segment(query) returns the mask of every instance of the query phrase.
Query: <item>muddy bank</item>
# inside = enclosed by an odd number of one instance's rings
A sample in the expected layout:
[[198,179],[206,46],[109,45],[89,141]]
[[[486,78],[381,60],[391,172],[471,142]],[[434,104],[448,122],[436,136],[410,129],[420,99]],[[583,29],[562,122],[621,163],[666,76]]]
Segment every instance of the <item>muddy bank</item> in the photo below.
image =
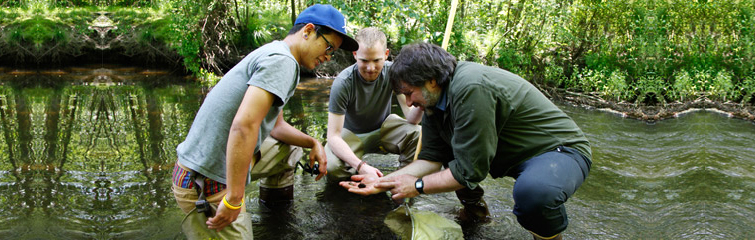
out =
[[635,119],[650,122],[660,121],[666,119],[679,117],[692,112],[699,111],[709,111],[718,113],[730,117],[742,119],[755,122],[755,98],[752,97],[746,98],[740,103],[730,102],[720,102],[714,101],[704,96],[698,98],[691,101],[683,102],[677,102],[654,105],[646,105],[634,103],[622,102],[612,102],[592,95],[544,86],[537,87],[547,96],[553,100],[585,108],[609,112],[622,117]]

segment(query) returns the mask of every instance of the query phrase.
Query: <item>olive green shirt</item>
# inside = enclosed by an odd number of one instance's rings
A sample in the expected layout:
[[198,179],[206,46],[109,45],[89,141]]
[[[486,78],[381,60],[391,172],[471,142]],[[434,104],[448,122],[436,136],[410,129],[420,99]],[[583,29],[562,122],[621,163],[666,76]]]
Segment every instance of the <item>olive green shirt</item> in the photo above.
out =
[[558,146],[565,146],[575,148],[590,161],[591,151],[588,141],[576,123],[542,94],[537,88],[519,76],[501,69],[468,62],[459,62],[452,77],[444,88],[441,98],[435,106],[430,108],[433,114],[424,114],[422,122],[422,139],[423,145],[419,158],[427,160],[447,163],[456,181],[472,190],[490,173],[493,178],[504,177],[515,166],[537,155],[553,150]]

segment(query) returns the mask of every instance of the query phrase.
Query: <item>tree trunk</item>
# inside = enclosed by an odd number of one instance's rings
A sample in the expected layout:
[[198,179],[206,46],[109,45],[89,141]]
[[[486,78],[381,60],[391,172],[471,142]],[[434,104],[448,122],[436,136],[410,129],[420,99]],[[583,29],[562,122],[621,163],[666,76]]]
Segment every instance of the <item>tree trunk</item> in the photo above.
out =
[[291,18],[292,26],[295,23],[297,15],[296,14],[296,0],[291,0]]
[[[246,20],[242,20],[240,17],[238,4],[237,0],[232,1],[234,2],[235,12],[237,20],[235,21],[236,27],[239,27],[239,25],[244,26],[246,25]],[[240,23],[241,21],[241,25]]]
[[56,159],[59,140],[58,138],[59,132],[60,109],[61,97],[61,93],[59,89],[54,89],[53,93],[50,97],[48,101],[47,107],[45,111],[46,116],[45,119],[45,126],[46,132],[44,138],[45,142],[47,146],[46,151],[46,158],[44,159],[45,165],[49,165]]

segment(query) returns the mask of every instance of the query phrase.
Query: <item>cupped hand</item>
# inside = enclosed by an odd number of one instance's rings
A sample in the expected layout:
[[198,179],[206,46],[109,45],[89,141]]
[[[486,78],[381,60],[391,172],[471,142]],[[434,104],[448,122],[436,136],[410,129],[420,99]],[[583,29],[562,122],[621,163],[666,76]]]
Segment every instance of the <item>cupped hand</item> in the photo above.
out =
[[355,175],[351,177],[351,181],[342,181],[338,184],[345,188],[350,192],[355,193],[361,195],[369,195],[387,191],[391,189],[387,188],[379,188],[375,186],[378,184],[382,178],[376,178],[372,176],[366,175]]

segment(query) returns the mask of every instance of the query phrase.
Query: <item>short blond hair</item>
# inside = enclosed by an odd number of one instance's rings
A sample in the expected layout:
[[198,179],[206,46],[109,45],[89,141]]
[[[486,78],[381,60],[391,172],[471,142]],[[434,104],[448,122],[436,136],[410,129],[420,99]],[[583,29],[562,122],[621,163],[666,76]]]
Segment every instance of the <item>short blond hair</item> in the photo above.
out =
[[383,47],[387,49],[387,39],[385,34],[379,29],[375,27],[369,27],[361,29],[355,36],[355,40],[359,43],[360,46],[373,47],[376,43],[380,43]]

